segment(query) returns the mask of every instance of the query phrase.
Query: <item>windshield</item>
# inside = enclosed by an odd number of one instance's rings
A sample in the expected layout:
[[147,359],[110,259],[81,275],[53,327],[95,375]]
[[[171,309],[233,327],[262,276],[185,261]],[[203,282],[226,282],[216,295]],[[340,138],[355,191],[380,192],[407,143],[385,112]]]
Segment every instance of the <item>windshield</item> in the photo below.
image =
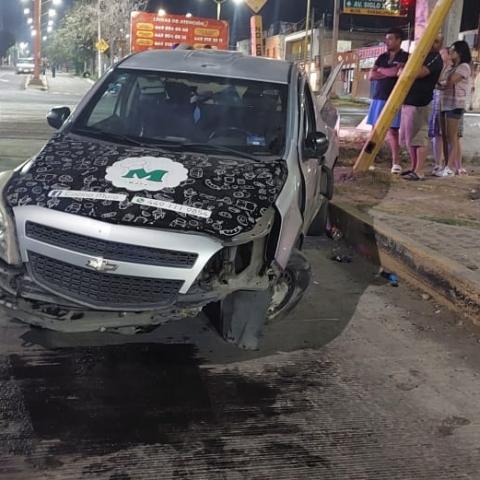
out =
[[32,58],[19,58],[17,62],[17,64],[32,64],[34,63],[34,59]]
[[240,152],[258,155],[281,155],[285,146],[286,113],[287,105],[287,86],[262,82],[159,72],[148,72],[125,70],[114,71],[102,88],[89,103],[71,129],[72,132],[97,138],[104,133],[106,140],[114,135],[117,139],[134,140],[149,144],[172,145],[192,144],[213,147],[223,147]]

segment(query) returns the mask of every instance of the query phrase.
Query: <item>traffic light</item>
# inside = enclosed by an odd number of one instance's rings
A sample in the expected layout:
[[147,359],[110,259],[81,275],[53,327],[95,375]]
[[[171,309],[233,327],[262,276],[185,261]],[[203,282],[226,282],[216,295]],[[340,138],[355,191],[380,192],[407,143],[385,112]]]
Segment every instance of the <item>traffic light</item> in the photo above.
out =
[[412,6],[414,6],[415,2],[415,0],[401,0],[400,11],[401,15],[407,16],[409,13]]

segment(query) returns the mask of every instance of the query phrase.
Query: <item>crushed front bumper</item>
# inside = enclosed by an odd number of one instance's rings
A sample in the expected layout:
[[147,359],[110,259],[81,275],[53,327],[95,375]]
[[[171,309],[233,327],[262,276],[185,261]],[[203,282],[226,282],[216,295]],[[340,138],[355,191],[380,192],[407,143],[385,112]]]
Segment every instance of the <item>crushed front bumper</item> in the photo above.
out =
[[218,292],[203,290],[195,286],[191,288],[191,293],[178,296],[173,303],[151,311],[126,312],[122,311],[105,311],[86,308],[82,305],[71,302],[44,289],[34,282],[24,267],[19,268],[11,267],[0,260],[0,308],[10,316],[29,324],[53,330],[65,332],[81,332],[102,331],[112,329],[138,328],[159,325],[172,321],[195,316],[200,312],[205,305],[220,300]]

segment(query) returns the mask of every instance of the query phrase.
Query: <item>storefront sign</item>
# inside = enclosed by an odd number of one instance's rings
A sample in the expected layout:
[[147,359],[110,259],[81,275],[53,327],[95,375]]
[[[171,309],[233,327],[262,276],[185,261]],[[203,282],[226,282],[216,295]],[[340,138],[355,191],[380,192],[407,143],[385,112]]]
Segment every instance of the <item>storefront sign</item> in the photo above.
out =
[[197,48],[208,46],[214,49],[227,50],[229,45],[229,27],[228,22],[196,17],[189,18],[181,15],[167,15],[161,16],[153,13],[137,12],[131,12],[131,52],[138,52],[151,49],[169,49],[178,44],[187,44]]
[[401,5],[401,0],[345,0],[343,11],[344,14],[350,14],[380,16],[403,16]]
[[263,33],[263,22],[261,16],[256,15],[251,17],[251,37],[252,53],[251,51],[252,56],[264,56]]

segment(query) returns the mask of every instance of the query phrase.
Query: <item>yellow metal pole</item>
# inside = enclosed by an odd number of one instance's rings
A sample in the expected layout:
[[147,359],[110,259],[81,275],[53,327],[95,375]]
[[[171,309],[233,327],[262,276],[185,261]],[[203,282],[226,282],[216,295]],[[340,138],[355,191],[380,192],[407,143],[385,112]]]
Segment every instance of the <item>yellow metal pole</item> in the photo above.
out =
[[353,169],[355,173],[368,170],[373,163],[385,139],[385,137],[394,119],[396,114],[403,103],[419,72],[427,55],[431,49],[436,36],[439,32],[455,0],[439,0],[432,12],[427,26],[423,36],[419,39],[414,52],[410,57],[406,65],[375,126],[369,139],[365,145]]

